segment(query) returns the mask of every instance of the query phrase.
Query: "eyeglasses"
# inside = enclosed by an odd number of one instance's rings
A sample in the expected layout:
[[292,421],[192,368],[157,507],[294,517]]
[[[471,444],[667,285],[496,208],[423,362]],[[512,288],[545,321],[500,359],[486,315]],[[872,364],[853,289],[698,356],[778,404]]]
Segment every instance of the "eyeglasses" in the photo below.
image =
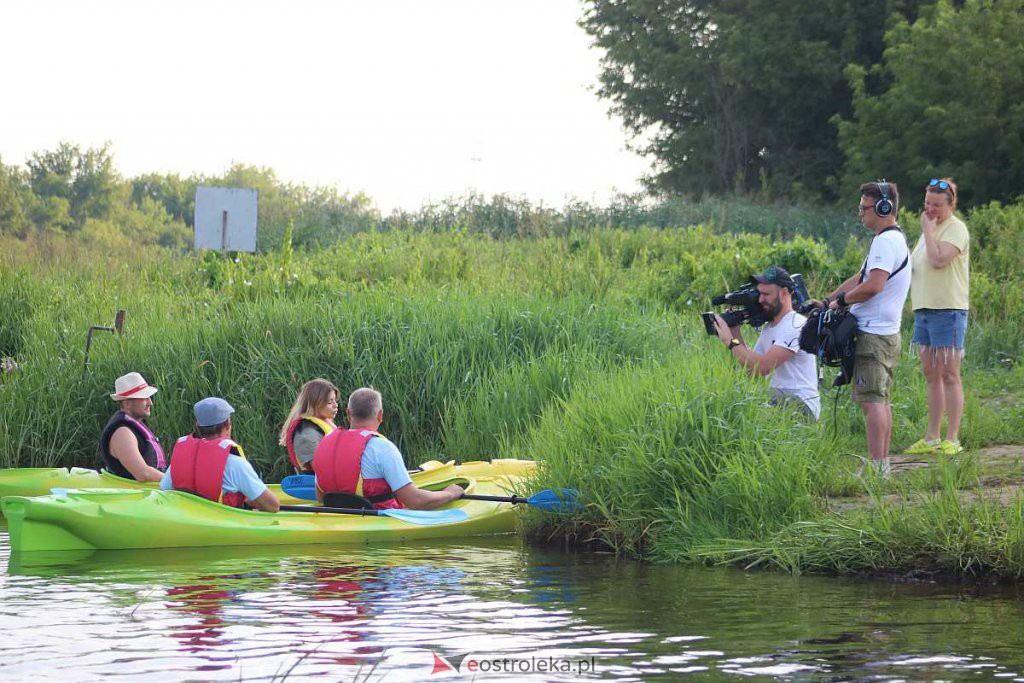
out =
[[932,190],[937,187],[939,191],[951,193],[955,197],[955,191],[948,181],[932,178],[928,184],[928,189]]
[[858,215],[862,215],[869,210],[872,209],[874,205],[872,204],[867,205],[859,204],[858,209]]

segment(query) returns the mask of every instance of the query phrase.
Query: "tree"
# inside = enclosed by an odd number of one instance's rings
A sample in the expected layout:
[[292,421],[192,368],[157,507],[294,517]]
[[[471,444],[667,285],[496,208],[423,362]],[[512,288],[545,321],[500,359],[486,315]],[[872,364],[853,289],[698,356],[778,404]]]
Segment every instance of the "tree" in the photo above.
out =
[[29,183],[36,196],[43,201],[53,198],[66,200],[74,229],[80,229],[88,218],[108,219],[119,201],[122,188],[120,179],[114,168],[109,143],[98,149],[90,148],[84,151],[78,146],[62,141],[56,150],[33,153],[27,163]]
[[195,178],[183,179],[176,174],[166,174],[148,173],[130,180],[131,191],[130,198],[132,205],[142,208],[147,198],[160,203],[172,218],[183,223],[191,228],[194,220],[196,184]]
[[23,175],[17,167],[4,165],[0,158],[0,234],[13,234],[20,237],[24,237],[31,225],[26,211],[31,200],[31,196],[27,190]]
[[[1020,99],[1024,86],[1024,0],[967,0],[960,9],[948,0],[940,0],[915,22],[900,21],[887,33],[883,64],[871,69],[851,65],[846,72],[854,92],[852,117],[837,119],[840,144],[846,159],[842,184],[850,191],[865,180],[885,176],[908,188],[923,187],[931,177],[952,176],[960,185],[960,197],[965,204],[982,204],[994,199],[1008,202],[1019,195],[1024,187],[1024,107]],[[872,90],[871,78],[885,85]]]
[[829,192],[842,162],[831,117],[850,112],[850,91],[842,71],[849,63],[871,64],[879,58],[886,17],[894,12],[908,17],[916,12],[918,0],[866,0],[857,4],[830,0],[794,0],[784,3],[766,0],[589,0],[581,24],[605,53],[598,95],[612,102],[612,107],[639,142],[638,150],[656,159],[655,173],[646,180],[652,189],[688,193],[764,190],[776,193]]

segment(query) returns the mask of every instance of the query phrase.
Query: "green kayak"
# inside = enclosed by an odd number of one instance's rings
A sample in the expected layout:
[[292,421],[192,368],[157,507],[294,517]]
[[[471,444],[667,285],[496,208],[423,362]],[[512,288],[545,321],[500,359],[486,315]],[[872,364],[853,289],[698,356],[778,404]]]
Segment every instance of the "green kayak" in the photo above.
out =
[[[104,471],[76,467],[72,468],[16,468],[0,469],[0,498],[11,496],[47,496],[53,488],[72,489],[158,489],[157,483],[151,482],[141,482],[131,479],[126,479]],[[489,472],[517,474],[520,466],[513,463],[522,463],[527,461],[509,460],[494,460]],[[269,488],[276,494],[283,504],[300,504],[305,502],[285,494],[278,484],[270,484]],[[451,464],[432,460],[419,466],[422,471],[433,471]],[[474,467],[476,463],[465,463],[463,467]],[[414,482],[419,473],[412,473]]]
[[8,496],[32,496],[47,495],[52,488],[157,488],[156,483],[137,481],[116,476],[105,471],[99,472],[92,469],[74,467],[75,468],[22,468],[0,469],[0,498]]
[[[53,488],[72,489],[141,489],[156,490],[159,485],[155,482],[141,482],[131,479],[126,479],[107,472],[75,467],[71,468],[24,468],[0,469],[0,498],[11,496],[39,496],[48,495]],[[296,504],[302,502],[284,493],[278,484],[267,485],[284,504]]]
[[[295,544],[372,544],[510,533],[514,530],[518,516],[512,504],[491,501],[459,500],[436,512],[398,511],[402,517],[283,511],[276,514],[230,508],[189,494],[148,488],[100,489],[73,489],[50,496],[5,496],[1,504],[9,526],[11,547],[14,553],[88,550]],[[460,465],[440,464],[412,475],[418,487],[439,488],[453,482],[466,486],[467,493],[489,495],[517,494],[535,470],[534,461],[498,460],[491,462],[471,462]]]

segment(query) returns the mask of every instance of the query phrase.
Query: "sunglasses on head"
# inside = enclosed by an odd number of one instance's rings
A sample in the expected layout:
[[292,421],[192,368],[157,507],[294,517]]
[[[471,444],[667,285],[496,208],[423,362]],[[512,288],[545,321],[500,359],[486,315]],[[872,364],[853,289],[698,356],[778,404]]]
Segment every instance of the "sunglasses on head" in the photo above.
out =
[[947,181],[932,178],[928,184],[929,189],[936,188],[941,191],[946,191],[951,193],[955,193],[951,185]]

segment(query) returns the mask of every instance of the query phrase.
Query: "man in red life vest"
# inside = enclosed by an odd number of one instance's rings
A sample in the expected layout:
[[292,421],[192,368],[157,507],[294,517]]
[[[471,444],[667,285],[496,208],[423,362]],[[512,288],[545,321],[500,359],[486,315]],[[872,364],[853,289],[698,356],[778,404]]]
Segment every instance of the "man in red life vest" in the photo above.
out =
[[322,439],[314,454],[313,467],[316,474],[318,499],[322,500],[324,493],[341,492],[365,497],[377,508],[406,508],[424,510],[433,509],[457,499],[464,493],[463,488],[453,484],[440,491],[429,491],[418,488],[411,480],[401,453],[395,445],[377,431],[383,419],[381,394],[372,388],[361,388],[354,391],[349,398],[347,412],[350,428],[336,430]]
[[153,402],[151,397],[157,392],[157,388],[149,385],[139,373],[132,372],[118,378],[115,382],[115,393],[109,395],[119,404],[119,408],[104,427],[100,439],[100,447],[104,468],[109,472],[122,477],[139,481],[160,481],[166,468],[165,456],[159,441],[144,421],[151,413]]
[[162,490],[172,489],[189,491],[210,500],[234,507],[242,507],[247,503],[253,508],[269,512],[277,512],[280,507],[279,499],[265,485],[245,458],[241,447],[230,438],[232,427],[231,416],[234,410],[223,398],[211,397],[195,403],[196,434],[182,437],[176,442],[171,459],[171,466],[161,480],[160,486]]

